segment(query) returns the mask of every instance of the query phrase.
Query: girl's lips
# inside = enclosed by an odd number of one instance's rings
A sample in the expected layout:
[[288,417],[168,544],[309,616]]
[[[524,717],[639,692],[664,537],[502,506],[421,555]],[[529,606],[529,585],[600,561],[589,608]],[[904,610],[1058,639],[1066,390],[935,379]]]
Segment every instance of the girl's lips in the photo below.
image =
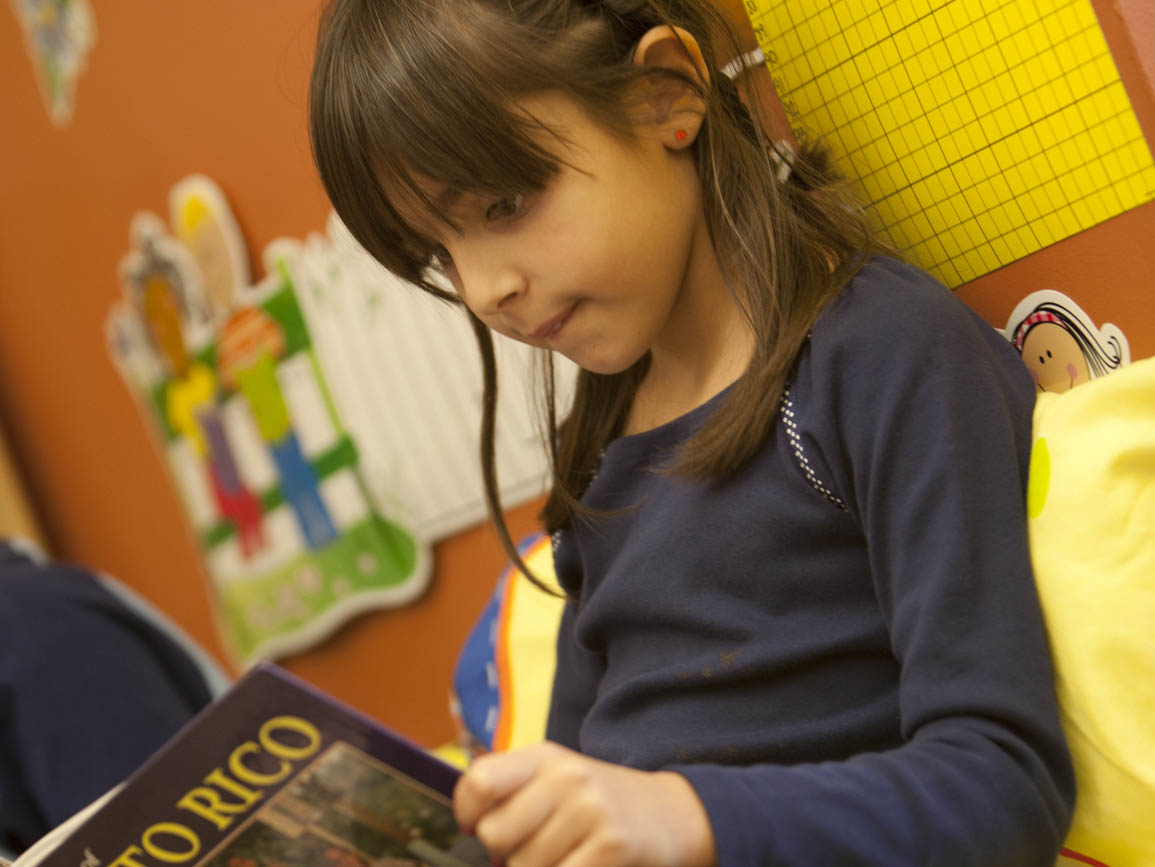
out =
[[548,320],[532,333],[531,337],[538,338],[548,338],[558,331],[562,327],[572,314],[577,305],[576,302],[560,314]]

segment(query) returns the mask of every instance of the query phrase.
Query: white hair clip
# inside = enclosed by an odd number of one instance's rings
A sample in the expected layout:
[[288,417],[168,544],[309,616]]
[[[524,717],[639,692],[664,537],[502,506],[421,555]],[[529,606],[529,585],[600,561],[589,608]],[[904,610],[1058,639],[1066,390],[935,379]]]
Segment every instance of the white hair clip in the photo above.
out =
[[[774,164],[776,176],[780,183],[785,183],[790,177],[795,156],[795,151],[792,145],[786,140],[779,140],[774,143],[770,151],[770,156]],[[736,80],[742,74],[765,63],[765,56],[760,46],[735,58],[722,67],[721,72],[732,81]]]
[[720,69],[729,79],[734,80],[749,69],[754,68],[765,63],[765,56],[760,46],[732,60]]
[[775,167],[776,178],[782,183],[787,182],[791,175],[796,154],[794,147],[789,141],[783,139],[774,142],[770,150],[770,157]]

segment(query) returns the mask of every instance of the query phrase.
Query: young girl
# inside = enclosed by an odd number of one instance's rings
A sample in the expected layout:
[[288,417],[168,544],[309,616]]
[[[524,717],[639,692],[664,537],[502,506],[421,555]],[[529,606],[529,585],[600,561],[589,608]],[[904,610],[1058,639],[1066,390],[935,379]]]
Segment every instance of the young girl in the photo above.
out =
[[555,481],[543,515],[567,595],[547,744],[479,760],[463,775],[454,799],[458,818],[498,859],[516,867],[607,865],[1044,864],[1053,862],[1072,810],[1073,780],[1055,706],[1047,647],[1028,559],[1023,502],[1034,386],[1012,348],[928,275],[884,256],[831,178],[822,151],[803,147],[788,181],[780,180],[766,137],[717,66],[736,54],[723,19],[702,0],[335,0],[322,24],[312,85],[310,130],[322,179],[340,216],[363,245],[392,271],[468,312],[482,346],[489,402],[482,452],[491,508],[501,528],[492,457],[493,364],[489,329],[573,360],[581,369],[573,407],[556,427],[545,394]]

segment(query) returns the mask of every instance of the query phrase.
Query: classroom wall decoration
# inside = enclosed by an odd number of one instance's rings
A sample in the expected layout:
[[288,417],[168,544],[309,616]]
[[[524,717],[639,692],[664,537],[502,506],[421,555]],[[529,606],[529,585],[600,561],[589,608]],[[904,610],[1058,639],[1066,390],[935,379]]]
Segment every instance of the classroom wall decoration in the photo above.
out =
[[[150,212],[136,215],[131,226],[132,250],[121,263],[124,298],[110,314],[108,331],[114,359],[152,424],[206,560],[226,641],[243,661],[283,655],[318,641],[355,613],[373,607],[405,604],[427,585],[431,543],[486,519],[486,509],[477,455],[482,386],[478,353],[465,315],[390,275],[355,242],[334,214],[324,233],[272,242],[264,253],[267,276],[254,285],[241,233],[223,193],[212,180],[195,174],[173,186],[168,224]],[[532,349],[496,336],[499,390],[496,456],[503,506],[515,506],[545,491],[548,472],[534,400]],[[559,405],[569,400],[574,368],[558,362]]]
[[746,8],[789,118],[797,135],[818,134],[835,145],[859,191],[899,249],[952,287],[966,282],[1155,198],[1155,165],[1089,0],[1043,0],[1033,3],[980,0],[892,0],[883,4],[861,0],[745,0]]
[[1032,375],[1040,392],[1063,393],[1077,385],[1102,376],[1131,362],[1129,343],[1122,330],[1110,322],[1098,327],[1078,304],[1066,295],[1055,290],[1040,290],[1027,296],[1019,302],[1009,316],[1004,333],[1019,352]]
[[93,14],[88,0],[12,0],[12,7],[24,31],[27,45],[47,109],[54,126],[65,126],[71,121],[74,109],[76,82],[95,40],[96,33]]
[[253,285],[243,242],[226,199],[211,179],[194,175],[173,187],[170,198],[172,232],[160,217],[143,211],[131,222],[132,249],[120,263],[124,297],[109,315],[108,330],[113,357],[152,424],[203,554],[225,640],[242,663],[294,652],[319,640],[353,615],[367,609],[408,603],[424,589],[429,575],[429,550],[399,518],[371,498],[362,476],[358,444],[345,427],[322,370],[301,308],[292,264],[271,247],[266,256],[267,276]]

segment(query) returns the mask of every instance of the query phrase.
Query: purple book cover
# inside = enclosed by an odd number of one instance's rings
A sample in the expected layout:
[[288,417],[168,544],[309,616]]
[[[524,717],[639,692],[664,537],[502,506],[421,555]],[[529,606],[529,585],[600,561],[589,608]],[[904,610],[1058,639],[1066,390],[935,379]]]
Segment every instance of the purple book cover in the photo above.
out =
[[123,788],[40,863],[49,867],[156,867],[175,864],[193,867],[292,867],[297,864],[341,867],[489,867],[490,861],[476,840],[461,833],[453,818],[450,799],[458,772],[370,718],[336,701],[276,666],[265,663],[254,668],[235,687],[196,717],[129,779]]

